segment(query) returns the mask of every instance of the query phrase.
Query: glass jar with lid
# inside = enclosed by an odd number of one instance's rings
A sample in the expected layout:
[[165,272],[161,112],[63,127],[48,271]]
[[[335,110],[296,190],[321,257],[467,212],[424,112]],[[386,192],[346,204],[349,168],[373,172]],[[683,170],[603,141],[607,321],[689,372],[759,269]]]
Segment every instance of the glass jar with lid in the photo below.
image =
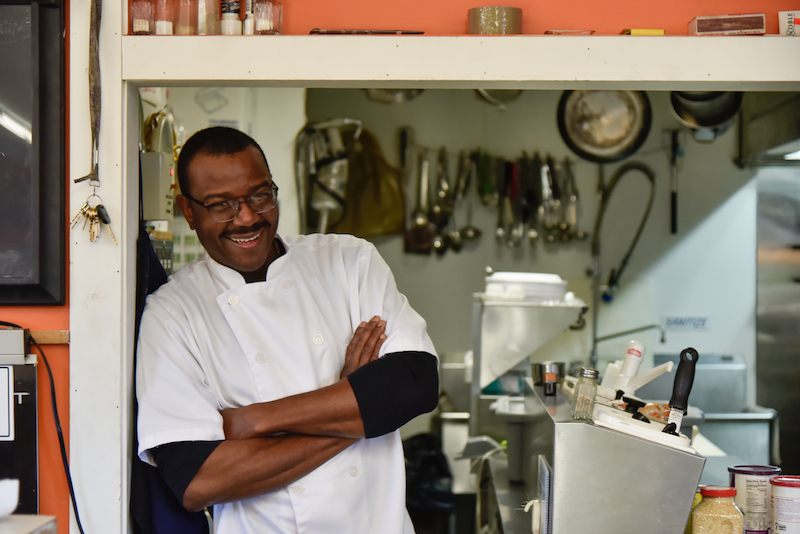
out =
[[742,534],[744,527],[743,514],[735,504],[734,500],[736,493],[736,489],[731,487],[706,486],[701,489],[702,500],[692,512],[692,534]]

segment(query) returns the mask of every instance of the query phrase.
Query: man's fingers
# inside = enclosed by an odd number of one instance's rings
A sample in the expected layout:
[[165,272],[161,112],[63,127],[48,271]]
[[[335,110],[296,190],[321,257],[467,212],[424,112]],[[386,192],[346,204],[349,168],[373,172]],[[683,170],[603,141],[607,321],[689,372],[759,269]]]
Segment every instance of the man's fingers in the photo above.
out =
[[381,346],[385,338],[385,328],[386,324],[385,321],[381,320],[376,327],[370,333],[369,337],[366,342],[361,357],[362,365],[371,361],[377,358]]
[[384,333],[386,324],[379,316],[374,316],[367,322],[360,323],[346,349],[344,365],[342,371],[341,376],[345,376],[363,365],[377,358],[381,346],[386,337]]
[[368,322],[362,322],[356,330],[348,346],[347,355],[352,357],[359,358],[363,350],[364,346],[372,332],[377,328],[380,322],[380,317],[375,316]]

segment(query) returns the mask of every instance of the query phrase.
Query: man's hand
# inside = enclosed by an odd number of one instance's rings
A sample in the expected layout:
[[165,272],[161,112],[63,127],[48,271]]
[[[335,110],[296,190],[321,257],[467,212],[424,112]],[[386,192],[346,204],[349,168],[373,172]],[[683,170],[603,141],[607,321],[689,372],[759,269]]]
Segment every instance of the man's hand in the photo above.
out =
[[346,352],[344,365],[340,374],[340,378],[344,378],[357,369],[366,364],[377,359],[379,354],[379,350],[386,338],[385,333],[386,322],[378,316],[374,316],[369,322],[362,322],[357,328],[347,348]]

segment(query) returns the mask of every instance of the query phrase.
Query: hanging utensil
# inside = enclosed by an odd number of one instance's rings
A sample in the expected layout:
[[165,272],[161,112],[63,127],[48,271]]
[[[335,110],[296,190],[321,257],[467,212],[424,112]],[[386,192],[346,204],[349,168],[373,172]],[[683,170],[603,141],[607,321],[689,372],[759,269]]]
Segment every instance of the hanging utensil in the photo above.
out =
[[431,209],[431,220],[436,226],[438,231],[446,226],[453,209],[453,197],[454,193],[450,184],[449,169],[449,158],[446,149],[443,147],[439,150],[437,164],[437,183],[434,203]]
[[678,158],[681,154],[682,150],[680,143],[678,130],[670,130],[670,161],[671,167],[670,190],[670,230],[671,234],[677,234],[677,203],[678,173],[677,162]]
[[426,151],[420,156],[417,190],[417,201],[412,213],[411,227],[404,233],[404,249],[406,253],[430,254],[432,246],[433,234],[433,228],[428,216],[429,210],[429,172],[430,162]]
[[733,123],[741,108],[743,93],[737,92],[700,91],[696,92],[690,91],[686,92],[670,92],[670,102],[675,118],[683,125],[692,130],[694,139],[701,142],[711,142],[728,129]]
[[475,161],[477,169],[477,190],[482,203],[488,206],[496,206],[499,199],[499,194],[496,185],[496,181],[494,159],[488,154],[482,151],[477,151]]
[[557,116],[559,131],[564,141],[572,151],[582,158],[593,162],[604,163],[617,161],[629,156],[638,150],[646,139],[650,129],[652,118],[651,108],[646,93],[639,91],[565,91],[560,98]]
[[453,197],[454,193],[450,184],[449,169],[449,157],[445,148],[441,147],[438,154],[437,169],[437,185],[434,203],[431,209],[431,220],[435,226],[436,230],[432,243],[434,251],[439,255],[444,254],[447,250],[449,244],[447,226],[453,211]]
[[470,194],[470,185],[477,182],[477,166],[476,161],[477,157],[477,153],[473,153],[468,160],[468,169],[467,176],[464,187],[464,194],[468,197],[467,206],[466,225],[460,229],[460,233],[464,241],[468,242],[477,241],[482,236],[482,230],[473,224],[473,195]]
[[565,193],[564,217],[566,225],[566,234],[569,239],[583,240],[587,237],[586,233],[579,229],[578,222],[579,194],[575,180],[574,169],[573,162],[566,157],[563,161],[562,166],[564,177]]
[[526,192],[525,194],[529,212],[526,221],[527,235],[530,245],[535,245],[539,238],[539,226],[538,221],[541,202],[541,172],[542,162],[538,153],[535,153],[528,166],[528,176],[526,182]]
[[416,98],[423,92],[423,89],[391,89],[369,88],[371,89],[364,89],[368,99],[377,102],[387,104],[398,104],[407,102]]
[[501,111],[505,111],[507,109],[507,105],[519,98],[522,93],[522,90],[484,89],[476,89],[476,93],[485,101],[491,104]]
[[552,244],[556,239],[557,235],[558,224],[560,205],[554,197],[552,174],[552,169],[549,163],[546,162],[541,165],[540,178],[542,193],[542,201],[538,210],[539,227],[543,229],[545,241]]
[[700,355],[693,347],[689,347],[680,352],[679,362],[675,376],[672,395],[669,402],[670,411],[668,421],[662,432],[675,435],[679,435],[683,417],[686,413],[688,408],[688,400],[692,387],[695,374],[695,367]]
[[450,228],[447,233],[447,248],[452,251],[457,253],[461,251],[463,247],[463,239],[461,234],[461,230],[457,226],[454,215],[450,220]]
[[524,224],[522,220],[522,198],[521,169],[518,162],[507,162],[507,168],[509,169],[510,179],[509,195],[512,211],[511,209],[512,216],[509,224],[509,228],[507,244],[512,247],[516,247],[520,245],[525,233]]

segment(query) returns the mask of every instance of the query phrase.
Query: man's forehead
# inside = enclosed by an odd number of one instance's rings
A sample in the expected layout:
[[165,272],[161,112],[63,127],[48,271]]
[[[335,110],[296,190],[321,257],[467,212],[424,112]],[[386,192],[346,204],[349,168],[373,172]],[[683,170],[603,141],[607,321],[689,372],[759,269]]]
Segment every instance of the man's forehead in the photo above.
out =
[[217,174],[214,172],[210,172],[208,168],[209,163],[216,163],[228,159],[242,159],[249,155],[249,160],[255,167],[259,168],[259,174],[263,174],[271,183],[271,173],[263,157],[255,147],[249,146],[242,150],[237,152],[224,153],[206,152],[198,152],[192,159],[187,167],[189,181],[194,182],[199,175],[208,178],[212,178]]

